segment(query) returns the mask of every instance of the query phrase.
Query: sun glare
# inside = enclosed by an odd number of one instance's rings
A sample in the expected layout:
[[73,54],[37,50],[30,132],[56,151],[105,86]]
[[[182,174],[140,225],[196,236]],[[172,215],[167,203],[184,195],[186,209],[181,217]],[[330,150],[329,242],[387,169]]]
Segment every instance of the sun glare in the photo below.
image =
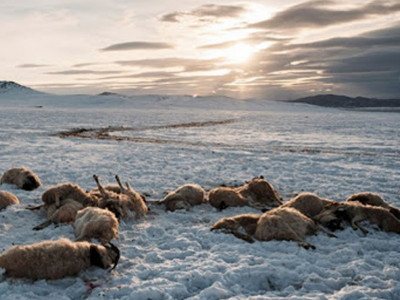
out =
[[237,44],[236,45],[232,47],[227,49],[225,55],[228,61],[232,63],[243,63],[247,61],[256,50],[255,48],[250,46],[246,44]]

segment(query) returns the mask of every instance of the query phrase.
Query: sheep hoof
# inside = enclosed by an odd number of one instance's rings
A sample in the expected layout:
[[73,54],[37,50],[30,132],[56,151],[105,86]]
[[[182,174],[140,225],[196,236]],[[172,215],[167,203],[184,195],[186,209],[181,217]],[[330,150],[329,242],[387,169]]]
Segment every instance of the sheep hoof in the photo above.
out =
[[308,250],[308,249],[312,248],[311,249],[315,250],[316,248],[314,245],[306,242],[299,242],[299,245],[304,248]]

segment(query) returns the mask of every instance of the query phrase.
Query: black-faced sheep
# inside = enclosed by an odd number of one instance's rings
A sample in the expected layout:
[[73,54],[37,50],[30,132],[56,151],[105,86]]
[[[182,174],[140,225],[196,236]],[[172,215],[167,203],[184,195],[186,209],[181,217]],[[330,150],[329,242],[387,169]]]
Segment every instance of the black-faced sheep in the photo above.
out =
[[19,277],[24,277],[36,280],[41,279],[59,279],[68,276],[73,276],[86,269],[92,266],[96,266],[104,269],[113,268],[117,265],[120,255],[119,249],[115,246],[111,244],[109,246],[93,244],[86,242],[72,242],[67,239],[61,239],[57,241],[45,241],[33,244],[13,247],[4,252],[0,256],[0,268],[4,268],[6,276]]
[[377,225],[381,231],[389,232],[400,233],[400,220],[398,219],[388,210],[384,208],[375,206],[361,204],[355,201],[349,201],[351,202],[337,203],[333,203],[327,206],[324,212],[320,213],[319,219],[322,225],[324,225],[325,216],[328,216],[328,220],[332,214],[350,223],[351,226],[355,231],[358,227],[365,235],[369,231],[362,227],[359,223],[363,221],[368,221],[370,224]]
[[[303,214],[315,221],[318,222],[320,221],[320,214],[324,211],[326,206],[332,203],[336,203],[335,201],[327,199],[321,198],[314,194],[305,192],[298,195],[282,205],[281,207],[290,207],[294,208]],[[331,230],[343,229],[344,225],[343,219],[338,217],[333,214],[324,214],[324,225]]]
[[396,218],[400,219],[400,209],[396,207],[391,205],[385,201],[384,201],[380,195],[374,193],[366,192],[362,192],[353,195],[347,198],[345,201],[348,202],[356,201],[364,205],[368,205],[382,207],[389,210]]
[[119,224],[118,220],[113,213],[107,210],[99,208],[93,207],[88,207],[79,211],[76,216],[75,223],[74,221],[75,235],[78,241],[83,241],[85,240],[90,241],[90,239],[96,239],[103,244],[109,243],[113,238],[118,239],[117,232]]
[[261,241],[278,240],[282,240],[295,241],[301,246],[307,249],[310,248],[315,249],[315,246],[305,241],[306,236],[315,234],[320,230],[324,231],[330,236],[335,236],[326,231],[312,220],[294,208],[288,207],[281,208],[279,207],[264,213],[260,218],[258,222],[255,234],[255,238]]
[[37,188],[41,185],[41,182],[38,176],[32,171],[24,167],[19,167],[17,168],[13,168],[5,172],[2,176],[0,180],[0,183],[3,184],[3,183],[12,184],[16,185],[18,188],[29,191],[33,190]]
[[246,241],[246,242],[253,243],[254,241],[253,237],[252,237],[255,233],[257,227],[257,223],[261,215],[253,214],[245,214],[227,218],[223,218],[215,223],[211,228],[211,231],[216,230],[221,230],[225,233],[230,233],[237,237]]
[[169,193],[166,197],[159,202],[160,204],[164,204],[167,210],[174,211],[177,209],[185,209],[189,210],[192,206],[199,205],[205,202],[205,194],[204,190],[200,185],[194,184],[185,184],[174,191]]
[[9,192],[5,191],[0,191],[0,210],[4,209],[5,208],[10,205],[15,204],[19,204],[19,200],[16,196]]
[[248,183],[242,186],[236,188],[226,187],[219,187],[211,190],[208,195],[209,203],[216,208],[221,209],[232,206],[250,206],[260,210],[265,211],[273,207],[279,207],[282,203],[281,198],[271,184],[262,178],[254,178]]

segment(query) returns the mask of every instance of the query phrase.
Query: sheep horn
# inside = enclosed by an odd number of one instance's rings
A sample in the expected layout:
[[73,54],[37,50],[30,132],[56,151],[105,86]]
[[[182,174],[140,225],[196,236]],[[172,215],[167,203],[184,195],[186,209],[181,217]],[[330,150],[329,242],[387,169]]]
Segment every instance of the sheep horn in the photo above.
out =
[[117,254],[117,257],[116,257],[114,265],[110,270],[111,271],[116,268],[117,265],[119,261],[120,257],[120,251],[117,246],[116,247],[113,243],[109,242],[110,247],[106,247],[113,251]]

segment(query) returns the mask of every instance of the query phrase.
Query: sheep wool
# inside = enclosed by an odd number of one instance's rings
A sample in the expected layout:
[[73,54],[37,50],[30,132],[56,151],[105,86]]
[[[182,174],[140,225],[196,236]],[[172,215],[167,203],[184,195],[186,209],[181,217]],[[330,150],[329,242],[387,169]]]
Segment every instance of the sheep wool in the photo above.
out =
[[45,241],[33,244],[20,246],[15,246],[7,250],[0,255],[0,268],[4,268],[7,276],[18,277],[24,277],[36,280],[41,279],[59,279],[68,276],[74,276],[91,266],[95,266],[106,269],[116,265],[120,256],[119,251],[115,246],[110,247],[84,242],[73,242],[67,239],[62,239],[55,241]]

